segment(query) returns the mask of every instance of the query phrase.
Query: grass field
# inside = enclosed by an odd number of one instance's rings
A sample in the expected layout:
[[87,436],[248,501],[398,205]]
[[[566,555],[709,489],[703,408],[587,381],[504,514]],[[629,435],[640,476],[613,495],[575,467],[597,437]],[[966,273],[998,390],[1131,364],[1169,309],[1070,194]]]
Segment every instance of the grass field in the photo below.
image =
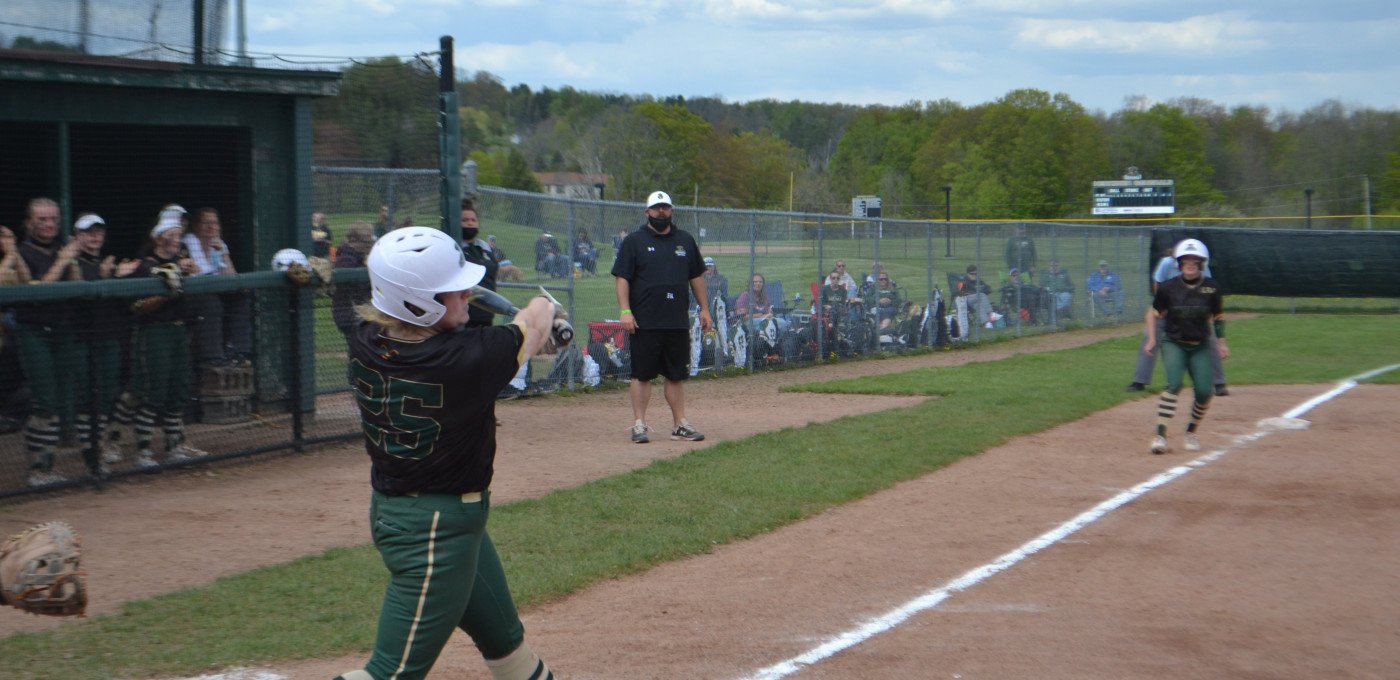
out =
[[[492,531],[522,607],[547,601],[605,579],[632,573],[763,533],[929,472],[1020,435],[1037,432],[1140,397],[1120,391],[1138,340],[1121,338],[1077,349],[855,380],[816,383],[790,388],[826,392],[930,395],[940,397],[899,412],[895,429],[889,412],[852,417],[720,444],[639,470],[540,498],[493,508]],[[119,614],[94,618],[49,633],[16,635],[0,641],[10,669],[44,669],[21,677],[100,678],[199,672],[213,667],[255,664],[290,658],[322,657],[368,648],[386,573],[369,545],[343,549],[225,579],[208,586],[128,604]],[[1328,382],[1378,365],[1400,362],[1400,316],[1277,315],[1231,323],[1229,336],[1237,354],[1230,367],[1231,385]],[[1393,372],[1377,380],[1400,383]]]

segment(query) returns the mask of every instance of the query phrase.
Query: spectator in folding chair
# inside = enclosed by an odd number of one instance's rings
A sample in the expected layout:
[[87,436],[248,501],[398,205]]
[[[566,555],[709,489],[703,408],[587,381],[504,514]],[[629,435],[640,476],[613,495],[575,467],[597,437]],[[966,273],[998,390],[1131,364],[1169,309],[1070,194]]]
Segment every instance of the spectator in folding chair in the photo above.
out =
[[1060,263],[1058,259],[1052,259],[1049,270],[1045,273],[1044,286],[1051,299],[1050,305],[1053,305],[1056,319],[1072,318],[1073,292],[1075,287],[1069,274],[1066,270],[1060,268]]
[[988,323],[992,308],[989,296],[991,292],[990,286],[980,280],[978,267],[974,264],[967,267],[965,275],[959,283],[957,292],[957,296],[967,298],[967,306],[974,311],[976,324],[981,327]]
[[552,234],[544,232],[535,240],[535,253],[536,259],[535,270],[551,277],[568,277],[570,264],[567,258],[563,256],[559,247]]
[[1099,260],[1098,269],[1089,275],[1087,283],[1087,289],[1092,298],[1097,313],[1103,316],[1112,316],[1117,317],[1122,314],[1124,306],[1124,292],[1121,279],[1117,273],[1110,270],[1108,260]]

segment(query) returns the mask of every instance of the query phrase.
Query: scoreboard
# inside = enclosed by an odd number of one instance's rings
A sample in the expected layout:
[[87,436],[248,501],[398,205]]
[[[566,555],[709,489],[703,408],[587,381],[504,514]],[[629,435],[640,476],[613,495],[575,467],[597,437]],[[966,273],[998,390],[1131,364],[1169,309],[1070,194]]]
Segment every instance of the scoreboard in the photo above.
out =
[[867,195],[855,196],[852,200],[852,217],[859,218],[877,218],[881,217],[881,199],[879,196]]
[[1119,180],[1094,181],[1092,215],[1150,215],[1154,214],[1169,215],[1174,213],[1174,180],[1125,179]]

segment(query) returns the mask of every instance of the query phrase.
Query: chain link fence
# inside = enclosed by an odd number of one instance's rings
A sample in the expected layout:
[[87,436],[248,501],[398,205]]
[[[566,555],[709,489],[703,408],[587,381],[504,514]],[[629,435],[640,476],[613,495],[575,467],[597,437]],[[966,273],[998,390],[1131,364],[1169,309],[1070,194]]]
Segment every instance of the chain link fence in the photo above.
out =
[[[298,289],[277,271],[185,278],[178,293],[158,277],[0,286],[4,346],[0,348],[0,498],[235,458],[299,450],[318,444],[355,441],[360,435],[358,416],[347,376],[345,312],[369,296],[363,256],[346,238],[350,232],[382,233],[405,224],[438,224],[438,171],[318,168],[314,172],[315,208],[330,236],[313,254],[335,265],[329,282]],[[823,215],[679,207],[675,218],[716,264],[707,276],[715,328],[707,334],[693,328],[692,373],[723,375],[959,345],[994,338],[1140,320],[1148,297],[1149,231],[1135,228],[1039,223],[972,223],[854,219]],[[468,187],[481,217],[481,231],[506,258],[497,288],[520,305],[544,286],[569,307],[579,339],[561,356],[536,358],[515,379],[502,397],[627,383],[630,368],[628,338],[621,330],[611,268],[618,241],[645,220],[637,204],[553,197],[490,187]],[[848,288],[824,285],[839,261],[850,276]],[[139,309],[150,298],[162,301],[158,316]]]

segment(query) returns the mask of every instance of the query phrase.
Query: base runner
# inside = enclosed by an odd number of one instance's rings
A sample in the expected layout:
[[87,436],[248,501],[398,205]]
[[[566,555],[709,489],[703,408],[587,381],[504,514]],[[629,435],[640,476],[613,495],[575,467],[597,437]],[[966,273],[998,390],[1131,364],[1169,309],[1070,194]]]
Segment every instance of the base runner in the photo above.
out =
[[356,308],[360,320],[349,338],[354,385],[372,471],[371,525],[373,541],[392,577],[385,591],[373,653],[365,668],[340,675],[339,680],[412,680],[426,677],[453,631],[459,628],[471,637],[495,680],[553,680],[551,671],[524,640],[524,633],[498,555],[486,529],[496,444],[496,423],[491,410],[498,394],[532,355],[557,351],[562,339],[552,334],[557,306],[543,296],[533,299],[508,325],[466,328],[471,287],[482,279],[484,267],[467,261],[456,240],[435,229],[409,226],[389,233],[377,242],[367,259],[372,292],[371,303]]
[[1156,325],[1159,318],[1166,319],[1161,353],[1166,376],[1166,386],[1160,396],[1156,433],[1150,445],[1150,452],[1160,454],[1168,451],[1167,428],[1177,408],[1178,395],[1184,385],[1184,374],[1190,373],[1194,396],[1191,417],[1186,429],[1184,449],[1188,451],[1200,450],[1197,428],[1207,412],[1213,393],[1210,351],[1217,351],[1222,360],[1230,356],[1224,338],[1223,297],[1216,282],[1202,273],[1210,255],[1204,243],[1188,238],[1177,245],[1174,254],[1182,274],[1159,285],[1152,306],[1145,315],[1145,336],[1142,351],[1150,355],[1157,342]]

